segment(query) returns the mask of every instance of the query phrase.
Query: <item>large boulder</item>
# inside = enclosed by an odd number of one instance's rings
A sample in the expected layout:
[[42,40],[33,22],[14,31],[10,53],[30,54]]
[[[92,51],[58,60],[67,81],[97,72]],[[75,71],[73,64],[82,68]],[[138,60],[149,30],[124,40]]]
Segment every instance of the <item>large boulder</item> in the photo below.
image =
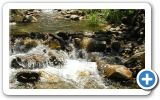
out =
[[132,72],[129,70],[131,69],[129,69],[123,65],[118,65],[108,64],[107,65],[105,61],[99,60],[100,61],[96,61],[97,65],[97,68],[102,76],[106,78],[111,79],[115,81],[119,81],[120,82],[130,80],[132,79]]
[[104,68],[104,74],[103,72],[104,76],[104,77],[117,81],[123,81],[128,80],[132,78],[132,72],[126,67],[122,65],[112,65],[106,64]]
[[[80,43],[80,47],[83,49],[85,49],[90,52],[104,52],[104,51],[106,47],[106,41],[98,41],[94,39],[86,37],[84,37]],[[75,42],[78,42],[78,38],[77,41]]]

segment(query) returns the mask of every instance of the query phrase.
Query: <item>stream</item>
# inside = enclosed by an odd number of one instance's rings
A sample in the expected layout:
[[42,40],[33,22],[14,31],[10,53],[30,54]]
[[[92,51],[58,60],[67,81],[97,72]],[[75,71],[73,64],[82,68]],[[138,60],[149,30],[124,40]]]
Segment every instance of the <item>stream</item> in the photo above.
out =
[[[10,65],[11,69],[10,74],[10,88],[13,89],[70,89],[68,88],[75,89],[104,89],[127,88],[132,88],[130,87],[124,86],[117,82],[112,81],[101,76],[97,68],[97,63],[87,59],[88,55],[87,56],[87,51],[83,50],[83,58],[78,57],[79,50],[75,47],[73,43],[70,44],[73,50],[70,52],[65,51],[61,50],[54,50],[41,43],[44,41],[36,40],[34,41],[38,41],[38,45],[35,47],[29,50],[23,51],[24,46],[19,43],[24,39],[15,39],[16,42],[12,45],[11,44],[10,55]],[[11,25],[10,27],[10,31],[13,32],[47,32],[54,33],[58,31],[73,32],[92,32],[98,30],[100,30],[88,26],[85,20],[78,21],[68,20],[57,18],[61,15],[56,11],[52,10],[42,10],[42,12],[36,23],[18,23],[15,25]],[[28,81],[26,82],[23,81]]]

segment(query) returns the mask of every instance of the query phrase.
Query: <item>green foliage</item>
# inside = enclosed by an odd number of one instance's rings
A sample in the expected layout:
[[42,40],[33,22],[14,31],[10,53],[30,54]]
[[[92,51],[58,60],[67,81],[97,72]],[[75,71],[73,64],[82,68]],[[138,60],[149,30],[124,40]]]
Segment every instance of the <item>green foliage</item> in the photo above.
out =
[[102,10],[98,9],[90,9],[88,10],[82,10],[85,14],[86,16],[87,14],[87,18],[89,26],[95,27],[100,25],[100,24],[108,22],[109,23],[121,23],[122,18],[124,17],[133,16],[131,15],[135,14],[136,10],[137,11],[139,10],[128,9],[130,10],[126,9],[128,10],[122,9],[100,9]]
[[89,25],[89,26],[94,27],[95,27],[99,26],[100,22],[100,21],[97,14],[96,13],[92,13],[88,15],[88,20],[87,21]]
[[127,17],[133,14],[134,12],[134,10],[120,10],[117,9],[113,10],[104,10],[104,17],[107,22],[112,23],[120,23],[123,17]]

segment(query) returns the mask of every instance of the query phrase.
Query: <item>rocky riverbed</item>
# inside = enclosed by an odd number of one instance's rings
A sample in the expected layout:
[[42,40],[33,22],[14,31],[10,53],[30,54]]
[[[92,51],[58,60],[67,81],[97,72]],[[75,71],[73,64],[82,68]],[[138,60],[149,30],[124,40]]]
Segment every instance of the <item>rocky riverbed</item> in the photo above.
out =
[[[112,24],[107,25],[101,29],[97,30],[92,30],[91,28],[85,27],[85,25],[80,26],[85,20],[85,15],[82,11],[78,10],[64,10],[59,9],[55,10],[26,10],[20,13],[21,12],[12,11],[12,19],[10,19],[10,23],[17,23],[11,26],[10,39],[10,88],[15,89],[80,89],[110,89],[129,88],[131,89],[136,88],[140,88],[137,86],[136,79],[137,73],[145,67],[145,48],[144,44],[145,40],[144,23],[144,10],[139,10],[138,14],[131,18],[123,18],[122,23],[118,25]],[[21,21],[17,16],[23,17]],[[30,16],[32,17],[25,17]],[[70,23],[63,23],[68,22]],[[45,27],[44,22],[46,25]]]

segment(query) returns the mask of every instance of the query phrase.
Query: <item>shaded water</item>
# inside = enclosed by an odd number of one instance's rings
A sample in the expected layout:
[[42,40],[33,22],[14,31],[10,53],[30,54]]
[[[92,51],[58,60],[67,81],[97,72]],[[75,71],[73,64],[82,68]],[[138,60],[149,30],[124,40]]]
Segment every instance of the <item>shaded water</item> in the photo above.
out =
[[75,21],[67,19],[61,18],[62,16],[61,14],[54,10],[42,10],[42,14],[41,12],[39,19],[38,17],[38,22],[34,23],[18,23],[16,24],[17,25],[11,26],[11,31],[16,32],[38,32],[36,31],[41,32],[51,32],[53,33],[57,31],[64,31],[71,32],[82,31],[87,32],[94,31],[99,29],[99,27],[89,27],[89,26],[86,20]]

